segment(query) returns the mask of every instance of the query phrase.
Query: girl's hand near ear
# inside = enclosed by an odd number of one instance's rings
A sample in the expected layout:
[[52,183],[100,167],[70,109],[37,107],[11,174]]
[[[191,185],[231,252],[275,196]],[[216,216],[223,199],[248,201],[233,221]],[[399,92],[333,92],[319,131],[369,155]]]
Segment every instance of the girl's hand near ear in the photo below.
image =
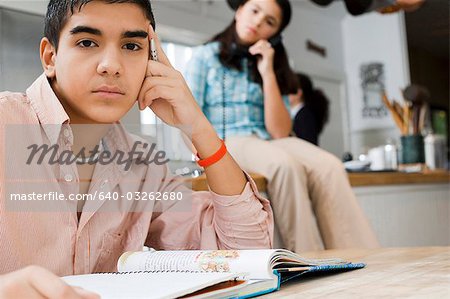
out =
[[260,55],[257,59],[257,67],[262,79],[262,83],[264,98],[264,120],[267,131],[273,139],[283,138],[288,137],[292,127],[292,122],[288,111],[284,103],[275,73],[274,68],[274,60],[275,50],[267,40],[260,40],[249,48],[250,55]]
[[253,55],[261,55],[257,59],[257,67],[260,74],[263,79],[267,75],[273,75],[274,71],[273,63],[274,59],[275,50],[267,40],[260,40],[249,48],[249,53]]

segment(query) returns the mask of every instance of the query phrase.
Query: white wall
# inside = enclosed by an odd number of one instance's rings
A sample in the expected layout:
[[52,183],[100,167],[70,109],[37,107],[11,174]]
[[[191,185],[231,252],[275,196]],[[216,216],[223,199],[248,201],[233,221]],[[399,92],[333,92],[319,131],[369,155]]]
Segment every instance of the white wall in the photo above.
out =
[[[304,6],[294,5],[293,7],[294,11],[292,20],[284,35],[285,44],[295,69],[304,72],[324,76],[341,77],[343,74],[343,47],[341,27],[341,18],[323,15],[321,10],[306,8]],[[306,49],[306,41],[309,40],[327,49],[327,56],[325,57],[319,55]]]
[[21,11],[38,14],[44,15],[45,13],[48,1],[46,0],[34,0],[30,1],[16,0],[0,0],[0,6],[3,7]]
[[157,31],[161,35],[172,40],[194,45],[200,44],[206,41],[215,34],[222,30],[232,19],[233,14],[224,1],[215,1],[211,2],[199,1],[172,0],[170,1],[153,1],[154,13],[157,25]]
[[[377,119],[363,119],[361,114],[362,102],[362,92],[360,76],[360,65],[374,62],[380,62],[384,64],[386,90],[389,97],[401,100],[400,88],[404,88],[410,81],[409,77],[408,58],[406,47],[404,20],[403,14],[383,15],[376,13],[371,13],[358,17],[346,16],[342,23],[344,54],[344,64],[347,80],[348,104],[351,133],[351,148],[354,153],[359,153],[364,146],[376,146],[385,143],[387,138],[398,139],[400,132],[395,126],[390,115]],[[379,100],[382,106],[381,96]]]
[[0,91],[6,90],[18,92],[24,92],[30,85],[43,71],[39,56],[39,46],[42,33],[43,20],[41,16],[15,11],[7,10],[0,8]]

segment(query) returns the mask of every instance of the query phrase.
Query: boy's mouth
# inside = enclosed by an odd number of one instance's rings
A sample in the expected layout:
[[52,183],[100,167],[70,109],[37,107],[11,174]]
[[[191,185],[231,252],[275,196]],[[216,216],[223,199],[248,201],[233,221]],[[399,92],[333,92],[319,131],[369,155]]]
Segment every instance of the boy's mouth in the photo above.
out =
[[103,97],[112,98],[120,97],[121,96],[125,95],[125,91],[124,93],[120,88],[116,86],[102,85],[92,92]]

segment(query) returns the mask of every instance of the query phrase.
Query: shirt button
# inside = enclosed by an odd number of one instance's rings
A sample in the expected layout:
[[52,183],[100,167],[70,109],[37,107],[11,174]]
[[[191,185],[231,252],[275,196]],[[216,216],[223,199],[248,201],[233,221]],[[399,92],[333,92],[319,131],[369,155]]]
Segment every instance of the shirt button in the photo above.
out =
[[73,181],[73,176],[70,174],[66,174],[64,177],[64,178],[66,182],[70,182]]
[[69,138],[70,136],[70,134],[69,129],[64,129],[64,132],[63,133],[66,138]]
[[105,186],[108,182],[108,180],[104,180],[101,184],[100,187],[102,188],[106,187]]

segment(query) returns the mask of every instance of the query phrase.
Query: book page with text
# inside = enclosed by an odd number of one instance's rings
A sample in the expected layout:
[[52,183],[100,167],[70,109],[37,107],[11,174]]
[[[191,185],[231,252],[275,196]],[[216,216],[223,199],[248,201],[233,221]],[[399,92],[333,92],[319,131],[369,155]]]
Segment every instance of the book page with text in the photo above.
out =
[[170,271],[193,272],[228,272],[249,273],[248,279],[272,279],[273,275],[270,269],[270,259],[276,250],[213,250],[209,251],[195,250],[185,250],[181,251],[157,251],[135,252],[127,252],[122,255],[118,262],[118,272],[137,271],[148,271],[163,272]]

